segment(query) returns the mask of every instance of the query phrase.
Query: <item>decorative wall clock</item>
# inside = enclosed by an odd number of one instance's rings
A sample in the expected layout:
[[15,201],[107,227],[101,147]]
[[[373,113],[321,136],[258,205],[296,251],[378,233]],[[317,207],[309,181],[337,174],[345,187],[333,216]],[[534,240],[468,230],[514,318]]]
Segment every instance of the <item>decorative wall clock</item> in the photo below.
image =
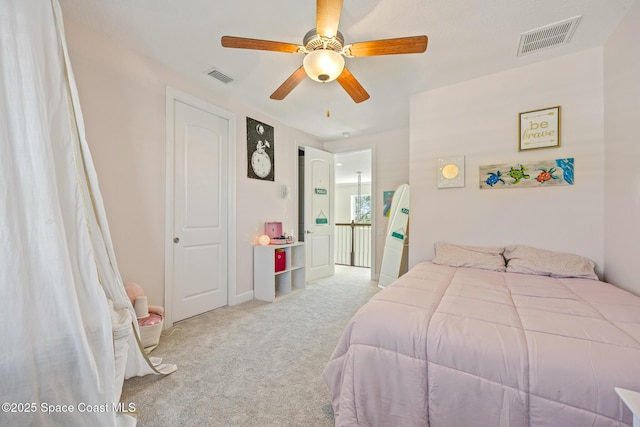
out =
[[247,117],[247,151],[248,177],[256,179],[274,181],[274,132],[273,127],[253,119]]

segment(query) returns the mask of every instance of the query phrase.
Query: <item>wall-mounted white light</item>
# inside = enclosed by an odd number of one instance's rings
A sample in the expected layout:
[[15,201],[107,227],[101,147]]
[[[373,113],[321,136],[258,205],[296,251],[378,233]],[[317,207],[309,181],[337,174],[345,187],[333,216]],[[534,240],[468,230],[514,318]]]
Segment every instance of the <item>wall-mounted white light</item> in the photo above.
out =
[[290,199],[290,191],[288,185],[284,184],[281,187],[281,198],[284,199]]
[[439,158],[438,161],[438,188],[464,187],[464,156],[449,156],[451,157]]

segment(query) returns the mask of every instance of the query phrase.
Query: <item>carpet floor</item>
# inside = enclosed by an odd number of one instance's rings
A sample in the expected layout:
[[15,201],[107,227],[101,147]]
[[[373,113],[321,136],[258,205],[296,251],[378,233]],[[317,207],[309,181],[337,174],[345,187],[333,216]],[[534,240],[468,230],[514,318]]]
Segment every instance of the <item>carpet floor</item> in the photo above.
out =
[[376,283],[369,280],[370,269],[336,266],[336,274],[331,277],[309,282],[304,289],[271,303],[252,301],[232,307],[226,306],[180,322],[162,333],[159,345],[151,354],[178,365],[177,371],[165,377],[151,375],[125,380],[121,401],[135,404],[139,413],[138,427],[187,426],[221,427],[270,426],[334,426],[334,419],[329,396],[321,375],[347,322],[364,303],[378,291]]

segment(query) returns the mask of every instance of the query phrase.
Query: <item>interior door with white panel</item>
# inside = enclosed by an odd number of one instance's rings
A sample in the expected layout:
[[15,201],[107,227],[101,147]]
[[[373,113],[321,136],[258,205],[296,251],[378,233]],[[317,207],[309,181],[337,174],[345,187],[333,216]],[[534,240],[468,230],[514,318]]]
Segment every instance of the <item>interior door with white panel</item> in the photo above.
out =
[[228,216],[226,207],[229,186],[228,169],[229,141],[228,120],[213,113],[175,99],[174,154],[174,216],[172,298],[172,321],[178,321],[226,305],[228,298],[227,270],[228,260]]
[[304,223],[305,259],[306,281],[333,275],[335,271],[334,256],[334,229],[335,221],[333,217],[334,203],[334,154],[310,147],[305,147],[304,152]]

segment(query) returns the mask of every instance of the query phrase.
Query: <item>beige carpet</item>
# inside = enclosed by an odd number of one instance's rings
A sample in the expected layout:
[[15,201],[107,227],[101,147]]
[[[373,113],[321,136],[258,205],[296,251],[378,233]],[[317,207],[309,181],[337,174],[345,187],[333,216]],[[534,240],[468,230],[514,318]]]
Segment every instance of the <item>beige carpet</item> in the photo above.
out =
[[376,283],[369,280],[370,269],[336,266],[336,276],[307,283],[307,287],[273,303],[251,301],[237,306],[221,308],[178,323],[170,330],[164,331],[158,347],[151,354],[178,365],[178,371],[166,377],[149,376],[125,380],[121,401],[135,404],[139,412],[138,427],[187,426],[334,426],[334,421],[329,396],[321,374],[347,322],[360,306],[378,291]]

